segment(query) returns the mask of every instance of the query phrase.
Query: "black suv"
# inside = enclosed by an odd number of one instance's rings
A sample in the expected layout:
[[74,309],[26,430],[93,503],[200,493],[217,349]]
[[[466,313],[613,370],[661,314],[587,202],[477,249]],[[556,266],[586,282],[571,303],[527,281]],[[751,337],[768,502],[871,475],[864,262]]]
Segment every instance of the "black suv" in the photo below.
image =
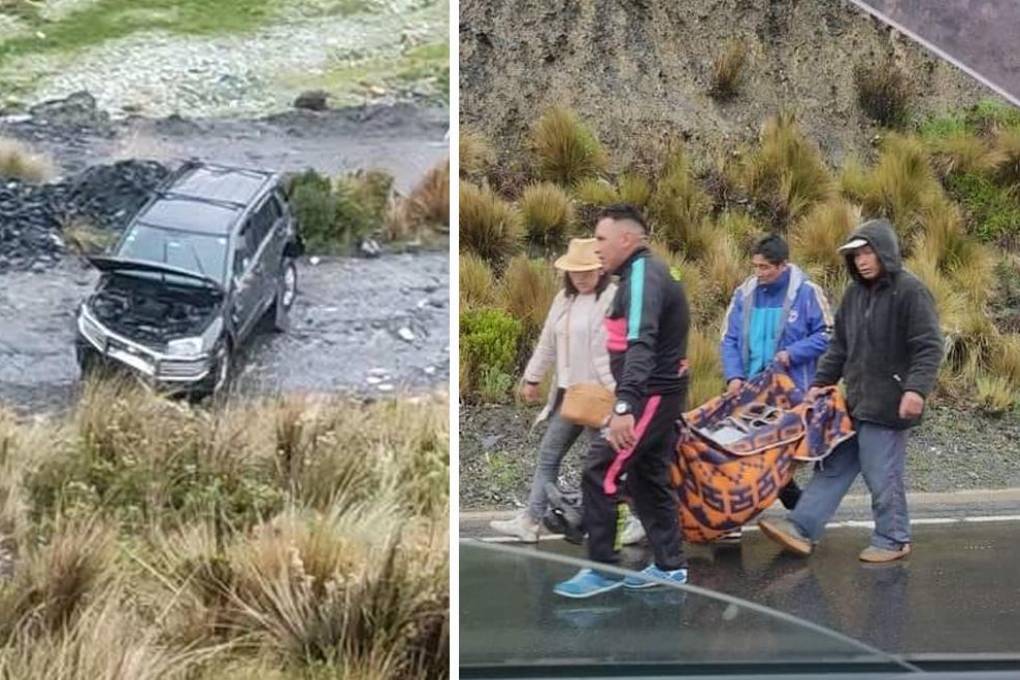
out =
[[77,320],[76,354],[83,373],[98,365],[128,367],[147,382],[172,392],[203,396],[218,392],[231,380],[234,357],[263,319],[284,331],[297,290],[297,272],[294,260],[304,250],[277,173],[189,161],[171,175],[132,219],[110,255],[88,258],[103,273],[93,293],[82,303]]

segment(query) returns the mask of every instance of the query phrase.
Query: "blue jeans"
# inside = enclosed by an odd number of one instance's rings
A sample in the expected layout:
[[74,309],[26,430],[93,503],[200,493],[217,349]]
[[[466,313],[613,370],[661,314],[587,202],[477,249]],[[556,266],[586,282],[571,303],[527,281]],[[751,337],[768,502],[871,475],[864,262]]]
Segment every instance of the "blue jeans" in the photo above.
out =
[[[540,522],[546,512],[548,503],[545,488],[547,482],[556,483],[563,458],[578,438],[587,428],[565,420],[559,416],[559,403],[548,418],[548,426],[539,446],[538,459],[529,496],[527,512],[533,521]],[[594,430],[589,430],[590,437]]]
[[910,529],[905,490],[904,473],[908,432],[864,422],[857,422],[857,436],[843,443],[818,465],[810,481],[789,518],[804,536],[815,542],[821,538],[826,524],[834,514],[844,496],[859,473],[863,474],[872,499],[872,510],[875,527],[871,537],[871,545],[883,549],[895,550],[910,542]]

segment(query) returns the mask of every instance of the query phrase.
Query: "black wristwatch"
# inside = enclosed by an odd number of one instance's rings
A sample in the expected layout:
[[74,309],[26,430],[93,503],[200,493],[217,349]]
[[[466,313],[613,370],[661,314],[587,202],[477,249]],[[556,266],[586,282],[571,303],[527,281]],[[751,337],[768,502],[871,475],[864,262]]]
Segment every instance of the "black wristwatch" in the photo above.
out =
[[623,400],[618,400],[615,404],[613,410],[614,414],[621,416],[630,414],[632,413],[632,409],[629,403]]

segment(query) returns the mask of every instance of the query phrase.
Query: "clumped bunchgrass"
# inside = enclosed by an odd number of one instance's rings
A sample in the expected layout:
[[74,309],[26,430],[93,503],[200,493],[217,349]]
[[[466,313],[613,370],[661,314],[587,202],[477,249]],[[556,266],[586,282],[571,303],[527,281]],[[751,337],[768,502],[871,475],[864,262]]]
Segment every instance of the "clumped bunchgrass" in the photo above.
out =
[[531,185],[525,189],[518,203],[518,208],[529,244],[542,252],[552,252],[564,246],[573,228],[575,217],[572,202],[564,190],[557,185],[550,182],[544,182]]
[[913,96],[913,88],[906,74],[891,57],[877,63],[860,63],[854,69],[854,80],[857,91],[857,99],[862,110],[871,118],[881,125],[888,127],[899,127],[908,123]]
[[833,180],[816,145],[805,137],[791,114],[781,114],[768,119],[763,126],[757,148],[733,169],[735,184],[754,200],[759,210],[767,217],[774,227],[784,228],[807,212],[813,205],[828,198],[833,190]]
[[748,55],[748,51],[745,43],[735,41],[730,43],[724,51],[715,58],[713,65],[709,94],[718,100],[723,101],[733,98],[737,93],[744,76]]
[[520,215],[509,202],[505,201],[487,186],[480,187],[468,182],[461,182],[459,212],[461,249],[477,255],[498,269],[520,249],[523,237],[523,229]]
[[654,235],[673,250],[683,251],[688,258],[699,257],[708,246],[710,230],[706,221],[711,209],[711,201],[696,180],[686,154],[677,149],[668,159],[649,203],[649,214]]
[[932,155],[933,165],[941,177],[964,173],[986,173],[998,167],[1005,159],[1002,153],[984,138],[966,131],[962,131],[928,140],[928,147]]
[[835,198],[817,205],[791,228],[790,243],[792,260],[802,267],[827,291],[837,287],[846,273],[845,258],[838,251],[850,234],[862,221],[861,211],[858,207],[840,198]]
[[980,408],[993,415],[1000,415],[1014,408],[1020,399],[1016,384],[1003,377],[981,373],[976,377],[977,399]]
[[944,192],[932,168],[929,157],[922,142],[918,138],[891,133],[883,140],[878,161],[870,171],[864,171],[858,166],[851,166],[848,175],[845,171],[842,183],[844,194],[849,198],[860,203],[866,216],[874,217],[881,216],[889,219],[901,237],[910,237],[919,225],[924,213],[943,200]]
[[[4,512],[20,504],[24,509],[21,524],[4,523],[14,543],[13,575],[0,582],[0,675],[20,678],[239,677],[240,669],[255,667],[282,680],[357,672],[356,677],[442,678],[448,675],[448,416],[445,396],[425,396],[360,404],[341,398],[291,396],[229,403],[206,410],[167,400],[125,382],[92,382],[72,415],[26,424],[0,414],[3,453],[0,487],[9,496],[23,489],[16,504],[6,498]],[[92,631],[99,630],[118,642],[100,644]]]
[[492,270],[485,260],[471,253],[460,254],[459,261],[459,285],[461,309],[467,309],[492,306],[496,302],[498,295],[495,278]]
[[638,174],[629,173],[625,173],[618,178],[617,187],[617,195],[619,202],[632,205],[642,209],[646,207],[651,199],[653,191],[651,183],[646,177]]
[[998,162],[995,172],[996,176],[1000,183],[1009,188],[1016,196],[1020,191],[1020,130],[1014,129],[1005,129],[997,132],[992,145],[998,154]]
[[4,138],[0,138],[0,178],[17,179],[34,183],[41,183],[52,179],[55,174],[55,167],[52,161],[46,155],[35,152],[19,141]]
[[537,336],[543,325],[553,299],[561,286],[562,277],[546,261],[539,259],[530,259],[520,254],[511,260],[501,280],[500,298],[501,308],[507,310],[512,317],[522,322],[524,344],[530,344]]
[[387,241],[394,242],[412,240],[418,241],[427,240],[432,234],[449,232],[449,215],[450,199],[449,195],[450,175],[449,159],[446,159],[429,170],[415,186],[407,197],[399,197],[388,209],[383,232]]
[[476,131],[462,128],[459,135],[459,169],[461,178],[478,183],[483,179],[496,161],[495,153],[492,147],[482,134]]
[[531,149],[538,176],[545,180],[567,187],[587,178],[598,175],[606,170],[608,162],[605,151],[592,130],[580,120],[574,112],[562,107],[553,107],[544,113],[533,125],[530,136]]
[[688,408],[694,408],[721,394],[724,390],[722,366],[718,348],[722,332],[714,327],[703,329],[692,325],[689,336],[687,354],[689,363],[690,379],[689,387]]
[[590,177],[580,181],[573,187],[572,194],[583,205],[588,205],[596,207],[602,207],[621,202],[618,190],[608,180],[594,177]]
[[752,249],[757,242],[768,233],[756,219],[750,214],[739,211],[727,211],[720,215],[717,220],[718,228],[733,238],[741,252],[750,258]]

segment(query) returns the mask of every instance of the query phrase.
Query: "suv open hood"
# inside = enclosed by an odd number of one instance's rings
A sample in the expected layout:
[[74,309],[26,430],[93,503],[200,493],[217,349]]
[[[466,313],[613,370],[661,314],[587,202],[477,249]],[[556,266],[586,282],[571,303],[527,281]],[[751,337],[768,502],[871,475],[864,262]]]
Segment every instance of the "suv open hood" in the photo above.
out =
[[221,283],[209,277],[187,270],[160,263],[107,256],[89,256],[88,259],[92,265],[104,272],[112,273],[134,271],[174,275],[201,282],[221,293],[225,292]]

